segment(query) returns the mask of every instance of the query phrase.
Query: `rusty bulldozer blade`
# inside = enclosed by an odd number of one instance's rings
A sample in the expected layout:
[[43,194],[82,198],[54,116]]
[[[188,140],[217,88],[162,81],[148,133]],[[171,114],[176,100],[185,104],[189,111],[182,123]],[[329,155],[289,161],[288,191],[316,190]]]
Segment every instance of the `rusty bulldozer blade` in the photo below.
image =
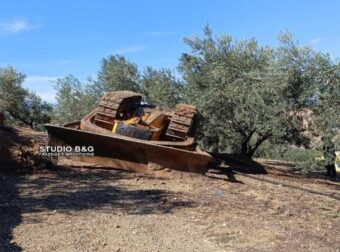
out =
[[[196,147],[193,134],[193,122],[196,109],[192,105],[179,104],[174,111],[163,110],[149,106],[141,106],[141,94],[124,91],[118,91],[104,95],[98,107],[79,121],[60,126],[45,124],[49,138],[49,145],[56,146],[94,146],[94,156],[81,156],[71,157],[72,159],[108,167],[147,173],[157,170],[167,169],[204,174],[207,170],[208,163],[213,159],[210,155]],[[122,129],[112,132],[123,124]],[[137,132],[133,137],[130,132]],[[133,125],[128,124],[132,121],[136,123]],[[141,129],[144,134],[138,134]]]

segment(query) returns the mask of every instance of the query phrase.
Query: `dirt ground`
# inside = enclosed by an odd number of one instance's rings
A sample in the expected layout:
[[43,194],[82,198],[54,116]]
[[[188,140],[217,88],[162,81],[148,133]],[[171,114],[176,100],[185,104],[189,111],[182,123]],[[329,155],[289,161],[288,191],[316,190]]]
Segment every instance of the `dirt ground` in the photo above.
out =
[[[340,251],[340,185],[338,180],[329,181],[321,177],[307,177],[298,174],[274,171],[270,166],[266,167],[267,174],[236,173],[231,171],[233,167],[227,166],[223,172],[212,171],[211,177],[198,175],[176,173],[172,179],[160,178],[125,171],[98,169],[61,167],[53,170],[43,170],[30,174],[19,174],[7,172],[0,172],[0,251],[235,251]],[[38,135],[31,137],[38,142],[44,137]],[[28,134],[20,131],[19,135]]]

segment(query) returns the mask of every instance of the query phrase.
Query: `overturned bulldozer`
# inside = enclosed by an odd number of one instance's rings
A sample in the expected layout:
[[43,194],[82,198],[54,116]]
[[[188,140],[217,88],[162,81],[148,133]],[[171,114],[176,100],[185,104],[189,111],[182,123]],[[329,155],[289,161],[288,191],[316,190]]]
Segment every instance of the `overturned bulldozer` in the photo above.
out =
[[94,156],[70,157],[77,160],[115,168],[145,172],[167,169],[171,169],[189,172],[206,173],[208,163],[212,158],[209,154],[196,147],[194,136],[194,123],[196,112],[196,107],[185,104],[178,104],[174,110],[166,110],[143,103],[141,94],[128,91],[118,91],[105,94],[101,99],[97,108],[78,121],[59,126],[49,124],[45,125],[49,136],[49,145],[56,146],[92,146],[94,150]]

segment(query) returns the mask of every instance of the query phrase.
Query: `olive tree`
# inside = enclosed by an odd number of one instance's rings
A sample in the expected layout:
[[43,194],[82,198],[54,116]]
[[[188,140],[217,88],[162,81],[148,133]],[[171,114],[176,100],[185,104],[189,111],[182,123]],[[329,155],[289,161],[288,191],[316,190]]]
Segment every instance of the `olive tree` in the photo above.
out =
[[25,75],[16,71],[13,67],[8,67],[6,68],[0,68],[0,117],[16,122],[20,122],[32,128],[39,128],[43,124],[49,122],[51,119],[52,110],[52,106],[46,102],[42,101],[40,97],[34,93],[33,93],[22,87],[22,84],[25,78]]
[[200,140],[203,145],[215,151],[225,150],[240,153],[251,158],[262,143],[268,140],[279,143],[302,145],[307,146],[309,141],[303,133],[301,110],[313,107],[315,98],[317,81],[320,77],[318,58],[323,57],[308,47],[301,47],[292,40],[292,36],[286,33],[279,36],[280,45],[276,48],[265,46],[260,46],[255,39],[237,41],[233,42],[231,36],[226,35],[214,36],[211,29],[207,26],[204,30],[203,36],[197,36],[190,38],[185,38],[185,43],[190,46],[192,52],[182,54],[179,68],[186,83],[185,88],[185,96],[188,102],[197,106],[201,114]]
[[112,91],[123,90],[128,90],[138,92],[140,91],[139,78],[139,73],[137,67],[137,65],[133,63],[128,60],[123,56],[119,55],[111,55],[102,59],[101,68],[98,74],[98,80],[96,86],[101,93]]
[[71,75],[56,80],[54,86],[56,90],[56,99],[57,103],[53,117],[53,121],[61,123],[69,122],[81,119],[85,115],[91,111],[96,105],[97,101],[97,97],[93,93],[91,88],[93,84],[90,79],[88,82],[82,82],[75,77]]
[[165,68],[158,70],[156,70],[150,67],[147,67],[144,72],[141,81],[141,91],[145,97],[146,101],[152,104],[163,107],[172,108],[181,101],[182,95],[181,93],[182,89],[182,83],[178,80],[170,69]]

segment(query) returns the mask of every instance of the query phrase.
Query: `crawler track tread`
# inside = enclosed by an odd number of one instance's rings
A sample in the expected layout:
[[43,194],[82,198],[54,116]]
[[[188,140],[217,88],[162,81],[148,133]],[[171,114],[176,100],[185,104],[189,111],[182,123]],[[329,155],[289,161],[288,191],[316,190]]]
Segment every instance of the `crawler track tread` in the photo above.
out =
[[112,129],[114,122],[115,118],[117,118],[118,112],[122,104],[132,102],[138,103],[141,99],[141,95],[137,93],[126,91],[122,91],[118,92],[112,92],[108,93],[102,97],[97,108],[97,113],[95,116],[95,123],[98,125],[108,129]]
[[193,123],[194,117],[197,111],[195,107],[191,105],[183,104],[178,104],[176,107],[169,124],[166,134],[169,138],[170,137],[178,139],[183,140],[187,138],[189,133],[190,133],[191,127]]

